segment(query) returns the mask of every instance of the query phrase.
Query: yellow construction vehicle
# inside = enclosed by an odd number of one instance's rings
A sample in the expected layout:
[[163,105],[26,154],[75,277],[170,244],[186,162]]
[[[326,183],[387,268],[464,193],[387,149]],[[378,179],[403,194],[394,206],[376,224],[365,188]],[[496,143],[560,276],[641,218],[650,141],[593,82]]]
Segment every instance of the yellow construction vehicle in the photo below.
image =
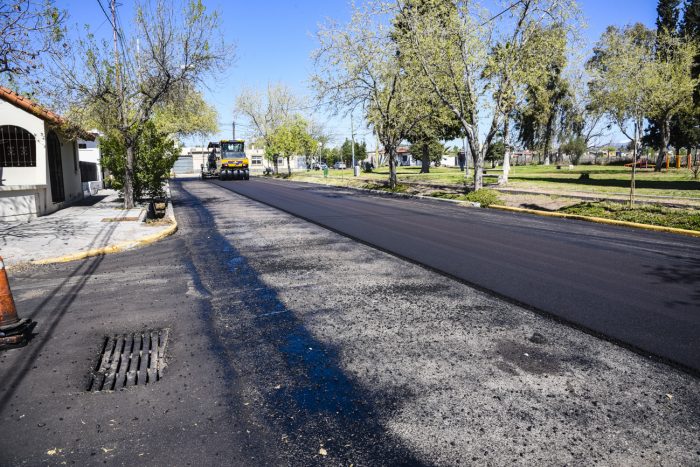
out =
[[245,145],[243,140],[222,140],[218,142],[210,142],[208,146],[209,152],[206,164],[202,164],[201,169],[202,179],[218,177],[221,180],[228,180],[232,179],[249,180],[249,161],[245,153]]

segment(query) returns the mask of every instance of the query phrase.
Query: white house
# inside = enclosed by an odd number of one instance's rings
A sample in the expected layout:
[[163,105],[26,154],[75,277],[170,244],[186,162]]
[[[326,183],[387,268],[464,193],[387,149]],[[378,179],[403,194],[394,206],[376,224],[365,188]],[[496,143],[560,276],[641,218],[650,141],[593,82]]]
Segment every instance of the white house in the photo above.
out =
[[[0,220],[25,219],[50,213],[83,198],[78,152],[78,145],[76,139],[68,136],[60,128],[67,128],[67,122],[61,117],[26,98],[0,85]],[[92,135],[78,131],[81,137],[89,141],[95,139]]]
[[103,135],[97,130],[91,130],[89,133],[95,138],[92,140],[86,140],[79,137],[78,141],[79,165],[83,192],[87,196],[94,194],[103,187],[103,171],[101,163],[101,154],[99,144],[99,138]]

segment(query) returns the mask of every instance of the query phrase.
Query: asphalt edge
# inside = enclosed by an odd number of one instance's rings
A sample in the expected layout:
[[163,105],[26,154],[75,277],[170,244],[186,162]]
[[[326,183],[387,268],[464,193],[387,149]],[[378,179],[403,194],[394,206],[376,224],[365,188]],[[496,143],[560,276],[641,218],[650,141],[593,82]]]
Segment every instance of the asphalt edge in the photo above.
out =
[[[154,243],[174,234],[178,229],[178,224],[172,211],[168,215],[172,223],[167,229],[157,233],[148,235],[137,240],[132,240],[120,242],[102,247],[56,257],[49,258],[23,263],[19,263],[6,268],[10,269],[25,265],[43,265],[70,262],[97,256],[119,253],[135,247],[145,246]],[[169,206],[173,206],[170,202]]]
[[[531,214],[546,217],[552,217],[584,221],[594,223],[626,227],[657,232],[674,234],[700,238],[700,231],[661,226],[609,219],[597,217],[536,210],[534,209],[520,208],[500,205],[488,205],[486,208],[518,213]],[[379,190],[375,190],[358,187],[336,185],[325,183],[318,183],[310,181],[304,181],[281,179],[274,180],[283,180],[288,182],[303,183],[339,188],[344,188],[366,192],[373,194],[403,198],[424,199],[449,202],[467,207],[481,207],[480,203],[421,195],[417,195],[402,193],[396,193]]]

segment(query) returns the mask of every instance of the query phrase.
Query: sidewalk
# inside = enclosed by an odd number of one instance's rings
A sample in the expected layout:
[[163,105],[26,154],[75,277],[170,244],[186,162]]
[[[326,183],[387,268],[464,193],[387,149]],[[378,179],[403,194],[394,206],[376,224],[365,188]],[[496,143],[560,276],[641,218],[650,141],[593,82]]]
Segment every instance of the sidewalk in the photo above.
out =
[[0,221],[0,254],[8,266],[16,266],[20,264],[65,261],[112,252],[120,251],[153,241],[174,232],[176,225],[173,220],[171,206],[165,221],[154,223],[143,222],[146,214],[146,206],[141,206],[128,210],[123,209],[115,190],[101,190],[97,195],[86,199],[77,204],[47,216],[35,218],[28,221]]

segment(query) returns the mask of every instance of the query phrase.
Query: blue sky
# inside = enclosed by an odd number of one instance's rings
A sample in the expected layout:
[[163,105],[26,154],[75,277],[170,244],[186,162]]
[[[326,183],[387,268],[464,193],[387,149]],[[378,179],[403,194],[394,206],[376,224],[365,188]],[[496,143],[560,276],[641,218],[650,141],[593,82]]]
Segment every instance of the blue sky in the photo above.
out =
[[[314,34],[318,25],[328,17],[342,21],[348,18],[350,9],[348,0],[280,0],[212,1],[204,0],[206,7],[221,11],[226,41],[236,43],[237,54],[235,64],[224,74],[211,82],[210,89],[205,92],[207,98],[218,110],[222,137],[230,137],[234,100],[243,85],[263,87],[269,82],[284,82],[301,95],[308,95],[307,81],[312,69],[310,55],[316,46]],[[580,0],[579,4],[588,26],[583,35],[592,45],[609,24],[623,25],[639,21],[653,27],[656,15],[656,0]],[[58,5],[68,10],[71,24],[89,24],[98,35],[111,33],[110,27],[96,0],[57,0]],[[328,118],[327,125],[338,143],[350,134],[349,119],[318,116],[322,119]],[[128,24],[133,12],[132,0],[121,0],[120,15],[123,25]],[[360,140],[365,135],[369,147],[375,147],[369,133],[360,122],[356,122]],[[245,122],[241,120],[237,130],[237,136],[245,136]],[[104,5],[108,6],[109,0],[102,0]]]

